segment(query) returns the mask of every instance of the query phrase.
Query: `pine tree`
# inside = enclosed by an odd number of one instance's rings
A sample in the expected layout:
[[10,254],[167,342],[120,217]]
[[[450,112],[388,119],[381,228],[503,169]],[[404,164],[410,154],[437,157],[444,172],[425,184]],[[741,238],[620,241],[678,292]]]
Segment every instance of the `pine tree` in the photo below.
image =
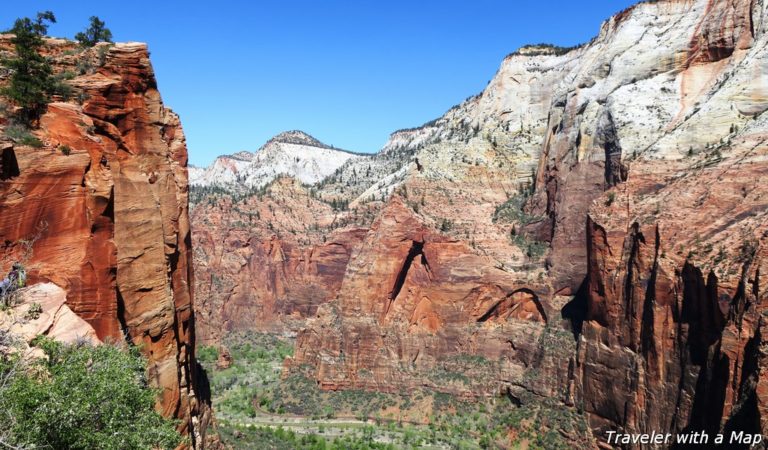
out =
[[50,64],[38,51],[43,44],[43,36],[47,33],[48,23],[55,23],[56,19],[51,11],[46,11],[37,14],[36,21],[29,18],[21,18],[16,20],[13,27],[9,32],[15,35],[11,41],[15,46],[16,58],[5,59],[1,62],[13,72],[9,86],[3,90],[3,94],[10,99],[20,107],[19,118],[25,125],[31,125],[37,121],[46,108],[55,85]]
[[105,27],[105,22],[100,20],[97,16],[92,16],[90,19],[90,26],[84,32],[80,32],[75,35],[75,39],[84,47],[93,47],[99,42],[112,42],[112,34],[110,30]]

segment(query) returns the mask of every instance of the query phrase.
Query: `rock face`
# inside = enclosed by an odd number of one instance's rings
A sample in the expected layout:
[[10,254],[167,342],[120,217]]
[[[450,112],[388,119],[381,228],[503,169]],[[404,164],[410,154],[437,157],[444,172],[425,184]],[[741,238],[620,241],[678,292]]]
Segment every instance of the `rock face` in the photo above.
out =
[[[551,257],[556,270],[558,259],[571,259],[581,247],[586,254],[586,319],[581,328],[571,387],[574,400],[588,413],[595,435],[604,439],[608,430],[648,433],[661,430],[672,434],[704,429],[711,434],[734,430],[765,434],[765,404],[761,399],[762,306],[766,295],[764,279],[767,228],[765,183],[768,168],[763,140],[766,128],[765,117],[743,113],[748,110],[765,111],[766,100],[760,68],[768,61],[764,50],[766,6],[749,2],[662,2],[640,5],[608,22],[597,40],[583,50],[580,58],[612,67],[604,79],[594,79],[566,96],[562,109],[553,113],[552,123],[559,123],[549,136],[540,163],[539,182],[548,188],[532,203],[555,218]],[[601,87],[628,56],[633,62],[631,84],[617,87],[608,96]],[[638,36],[641,29],[649,30],[630,51],[611,52],[624,34]],[[556,281],[580,281],[581,266],[551,271]],[[663,45],[651,48],[660,36],[652,36],[664,23],[675,24]],[[591,185],[590,203],[568,201],[573,190],[583,193]],[[657,63],[641,64],[654,51]]]
[[[321,307],[317,318],[299,334],[294,365],[312,365],[321,386],[328,389],[363,388],[395,392],[408,387],[425,386],[459,395],[491,395],[500,393],[501,385],[488,381],[521,376],[539,355],[538,344],[549,316],[555,312],[547,299],[551,296],[546,285],[534,281],[525,283],[520,278],[496,265],[492,258],[475,253],[468,244],[433,229],[397,197],[382,212],[368,233],[360,249],[349,264],[337,298]],[[515,391],[521,386],[508,386]]]
[[[41,283],[18,290],[19,303],[7,314],[0,316],[0,328],[8,329],[13,333],[22,337],[26,342],[30,342],[39,335],[45,335],[61,342],[72,344],[80,342],[85,342],[96,345],[101,343],[94,329],[85,321],[74,313],[66,304],[66,292],[58,286],[52,283]],[[39,316],[35,318],[29,316],[30,310],[35,303],[40,306]],[[20,317],[26,320],[16,320]]]
[[315,315],[319,305],[335,297],[340,286],[350,257],[362,240],[366,230],[353,228],[331,231],[337,218],[331,206],[310,196],[308,190],[295,180],[283,177],[268,187],[263,197],[247,197],[240,201],[230,198],[215,202],[203,201],[193,208],[195,262],[195,287],[198,303],[196,309],[198,339],[202,342],[217,343],[224,332],[254,329],[268,330],[277,333],[294,333],[304,324],[304,320]]
[[[298,318],[314,315],[298,333],[296,351],[285,370],[304,373],[326,389],[362,388],[396,392],[422,386],[466,396],[506,394],[518,402],[534,397],[554,398],[587,413],[593,436],[605,446],[608,431],[681,433],[691,431],[768,433],[768,390],[765,379],[766,248],[768,236],[768,116],[767,4],[760,1],[663,0],[638,4],[605,21],[596,39],[576,49],[528,46],[507,57],[485,90],[419,128],[397,131],[379,154],[349,160],[321,182],[306,188],[281,179],[260,195],[204,197],[194,209],[195,239],[205,251],[196,266],[223,267],[240,281],[213,303],[201,303],[213,330],[219,306],[230,300],[241,318],[259,317],[262,311],[303,311]],[[307,299],[293,291],[310,277],[316,297],[306,309]],[[341,252],[316,253],[324,238],[330,243],[353,242]],[[333,266],[329,279],[296,268],[324,266]],[[251,319],[224,321],[233,329],[250,327]],[[358,238],[341,240],[342,233],[354,233]]]
[[[161,390],[157,406],[164,415],[180,419],[179,431],[190,433],[192,446],[201,446],[208,417],[207,399],[199,396],[200,373],[194,359],[194,313],[192,303],[191,237],[188,214],[187,151],[178,117],[162,105],[145,44],[130,43],[98,48],[77,53],[75,44],[50,39],[45,49],[58,72],[82,66],[82,74],[69,81],[83,104],[61,101],[50,104],[35,133],[44,145],[39,149],[2,140],[2,178],[0,182],[0,227],[5,261],[25,260],[30,283],[51,282],[66,291],[66,307],[93,327],[99,340],[126,338],[142,348],[149,361],[149,378]],[[1,48],[8,48],[8,40],[3,40]]]

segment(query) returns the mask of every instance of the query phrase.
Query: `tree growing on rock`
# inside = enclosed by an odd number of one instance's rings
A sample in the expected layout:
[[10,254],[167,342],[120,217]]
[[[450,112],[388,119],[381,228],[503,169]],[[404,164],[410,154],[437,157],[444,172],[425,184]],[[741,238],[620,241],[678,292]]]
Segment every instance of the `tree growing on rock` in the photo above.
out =
[[28,18],[20,18],[16,20],[13,27],[8,31],[14,35],[11,41],[15,45],[16,57],[2,60],[2,64],[10,69],[12,73],[9,86],[1,92],[20,107],[18,114],[20,121],[28,126],[33,124],[45,110],[50,99],[50,93],[54,90],[55,82],[52,75],[52,69],[48,61],[38,52],[43,43],[42,37],[46,35],[49,24],[57,22],[54,15],[51,11],[39,12],[35,20]]
[[90,19],[90,25],[84,32],[80,32],[75,35],[75,38],[82,47],[92,47],[101,42],[112,42],[112,34],[110,30],[105,27],[105,22],[101,20],[96,16],[92,16]]

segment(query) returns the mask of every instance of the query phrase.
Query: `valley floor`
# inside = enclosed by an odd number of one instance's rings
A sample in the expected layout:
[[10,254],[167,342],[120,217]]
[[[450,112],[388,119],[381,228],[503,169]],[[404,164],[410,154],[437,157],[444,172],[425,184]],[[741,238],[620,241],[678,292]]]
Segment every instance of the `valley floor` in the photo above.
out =
[[575,410],[540,399],[531,399],[519,408],[504,397],[470,401],[439,392],[424,390],[394,394],[354,390],[340,391],[321,391],[314,382],[299,375],[282,376],[282,361],[292,353],[293,343],[290,339],[255,333],[235,333],[224,339],[224,346],[229,349],[231,360],[229,367],[217,366],[218,350],[213,347],[202,347],[198,356],[208,372],[220,438],[226,445],[236,449],[260,448],[285,449],[471,449],[499,448],[546,449],[571,448],[571,436],[586,436],[587,427],[582,415]]

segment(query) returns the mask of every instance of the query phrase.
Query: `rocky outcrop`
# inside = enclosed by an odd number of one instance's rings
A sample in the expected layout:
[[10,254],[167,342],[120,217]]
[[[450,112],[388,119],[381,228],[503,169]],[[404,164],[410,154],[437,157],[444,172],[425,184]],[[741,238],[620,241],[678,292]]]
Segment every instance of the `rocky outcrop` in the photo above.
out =
[[[540,339],[547,339],[551,330],[545,330],[549,319],[556,311],[550,302],[551,294],[545,284],[526,281],[494,264],[492,258],[476,254],[466,243],[434,230],[396,197],[383,211],[368,233],[359,251],[350,262],[337,299],[320,307],[317,318],[298,336],[295,358],[289,362],[297,371],[307,364],[313,367],[320,386],[327,389],[362,388],[393,392],[421,386],[465,396],[498,394],[507,388],[519,396],[521,390],[535,390],[541,395],[554,395],[544,385],[523,385],[526,370],[535,360],[552,359],[551,355],[540,349]],[[554,378],[566,375],[551,371]]]
[[38,336],[43,335],[58,341],[71,344],[83,342],[96,345],[101,343],[94,329],[85,321],[74,313],[66,304],[66,292],[58,286],[52,283],[41,283],[17,291],[13,308],[0,316],[0,329],[4,329],[22,338],[28,343]]
[[34,135],[44,143],[40,149],[3,140],[3,178],[0,184],[0,228],[5,261],[25,259],[30,283],[51,282],[66,291],[66,307],[93,327],[99,339],[127,339],[141,347],[149,361],[149,378],[160,390],[157,407],[166,416],[180,419],[179,430],[190,434],[193,447],[201,445],[209,412],[206,398],[198,396],[199,371],[194,358],[194,314],[192,303],[191,235],[188,216],[187,151],[178,117],[163,106],[145,45],[134,43],[100,47],[78,53],[74,44],[51,39],[45,48],[57,71],[66,71],[82,60],[83,73],[70,81],[80,102],[58,101],[50,104]]
[[288,131],[276,135],[254,153],[242,151],[232,155],[220,156],[209,166],[205,168],[190,167],[190,184],[196,186],[219,187],[234,191],[246,191],[263,187],[281,176],[292,176],[305,183],[316,183],[331,174],[348,161],[358,159],[361,155],[331,147],[300,131]]
[[[539,180],[550,188],[535,195],[532,205],[555,219],[551,274],[558,285],[572,289],[585,273],[585,322],[579,321],[578,351],[574,361],[574,378],[569,384],[570,398],[587,412],[596,437],[605,440],[607,431],[682,433],[704,429],[712,435],[721,431],[765,432],[757,387],[760,373],[756,348],[760,347],[761,307],[760,255],[765,251],[765,205],[758,180],[765,178],[764,152],[760,147],[765,131],[764,118],[742,113],[748,109],[764,110],[765,98],[754,68],[764,65],[763,34],[764,6],[746,2],[659,2],[640,5],[606,23],[599,37],[579,55],[594,66],[605,62],[610,70],[569,93],[550,123],[553,134],[542,156]],[[657,48],[643,47],[643,41],[656,39],[665,19],[675,32]],[[661,61],[677,61],[660,72],[658,64],[642,64],[647,54],[656,52]],[[610,83],[613,74],[632,79],[625,85]],[[627,35],[634,37],[636,51],[622,47]],[[578,264],[564,267],[558,261],[577,257]],[[630,53],[634,56],[631,68],[619,65]],[[574,190],[582,196],[589,185],[586,198],[573,200]],[[612,87],[610,93],[600,88],[606,84]]]
[[[758,387],[761,376],[760,356],[766,286],[760,275],[766,268],[767,208],[763,183],[753,182],[768,176],[764,150],[757,143],[765,139],[764,118],[750,124],[728,145],[723,145],[717,160],[694,157],[690,161],[666,162],[639,161],[632,165],[632,172],[655,175],[632,177],[622,185],[610,207],[598,202],[592,209],[587,226],[589,256],[588,313],[579,345],[577,368],[581,394],[594,426],[602,431],[617,428],[631,432],[650,432],[654,430],[676,433],[705,429],[709,434],[733,430],[764,434],[765,424],[760,421],[766,414]],[[619,379],[613,367],[633,367]]]

